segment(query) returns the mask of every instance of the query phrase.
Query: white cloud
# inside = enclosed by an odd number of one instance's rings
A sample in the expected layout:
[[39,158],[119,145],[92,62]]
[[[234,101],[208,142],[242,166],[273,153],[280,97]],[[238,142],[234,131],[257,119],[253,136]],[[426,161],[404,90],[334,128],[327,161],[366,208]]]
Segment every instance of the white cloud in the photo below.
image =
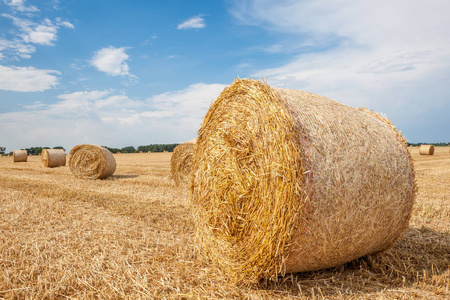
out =
[[28,6],[25,6],[25,0],[13,0],[7,1],[9,0],[4,0],[4,3],[9,6],[13,9],[22,12],[36,12],[40,10],[36,7],[32,5]]
[[44,45],[53,45],[53,42],[57,40],[57,35],[58,27],[52,24],[50,20],[46,19],[43,24],[35,26],[34,28],[24,28],[25,33],[21,35],[23,39],[26,43],[30,43]]
[[195,16],[185,21],[177,26],[178,31],[179,30],[186,29],[196,29],[203,28],[206,26],[203,18],[199,16]]
[[193,119],[200,120],[206,112],[210,104],[220,93],[226,86],[222,84],[210,84],[198,83],[189,86],[185,89],[173,92],[168,92],[154,96],[147,100],[150,106],[155,109],[145,113],[157,117],[166,117],[173,116],[180,120],[184,119]]
[[[268,49],[298,49],[297,55],[292,57],[291,61],[279,67],[259,70],[253,77],[267,77],[270,84],[278,86],[304,90],[321,94],[353,106],[364,106],[385,112],[401,128],[405,128],[409,136],[425,135],[425,131],[437,131],[430,126],[420,133],[415,125],[417,118],[424,118],[423,100],[433,101],[436,109],[426,112],[428,116],[437,115],[443,109],[450,110],[450,105],[447,100],[450,95],[443,83],[450,74],[450,18],[441,12],[450,10],[450,2],[431,0],[426,2],[405,0],[391,1],[374,1],[329,0],[307,1],[287,0],[283,1],[255,0],[233,1],[230,11],[240,23],[262,27],[286,38],[280,39],[286,44],[281,46],[277,43]],[[449,118],[440,120],[440,126],[449,127]]]
[[9,67],[0,65],[0,89],[3,90],[25,92],[31,92],[42,91],[53,88],[58,84],[58,77],[52,74],[60,75],[60,71],[50,70],[45,70],[37,69],[33,67],[14,67],[16,66]]
[[1,14],[1,16],[12,20],[14,25],[19,28],[19,32],[12,38],[8,39],[1,37],[0,40],[0,51],[4,50],[9,57],[30,58],[32,53],[36,51],[34,44],[40,45],[53,46],[55,42],[58,38],[57,34],[60,27],[64,27],[73,29],[74,25],[67,21],[63,21],[59,18],[57,18],[55,23],[48,19],[44,19],[40,24],[27,19],[20,18],[7,14]]
[[23,43],[23,41],[16,39],[15,39],[11,41],[1,38],[0,39],[0,51],[4,51],[7,55],[11,53],[15,56],[26,59],[31,57],[31,54],[35,52],[36,48],[32,45]]
[[101,71],[113,76],[125,75],[134,76],[129,71],[129,67],[126,61],[129,60],[129,56],[125,52],[126,48],[117,48],[110,46],[109,47],[103,48],[97,51],[91,61],[91,64]]
[[0,140],[9,142],[4,145],[10,150],[40,145],[53,146],[61,145],[69,149],[77,144],[84,143],[100,144],[114,147],[135,146],[157,143],[173,143],[186,141],[195,137],[205,114],[210,104],[219,94],[225,86],[220,84],[210,84],[198,83],[181,90],[160,94],[144,100],[134,100],[123,94],[119,94],[109,90],[105,91],[81,91],[57,96],[58,101],[50,105],[38,100],[23,111],[0,113],[0,128],[9,128],[0,132]]

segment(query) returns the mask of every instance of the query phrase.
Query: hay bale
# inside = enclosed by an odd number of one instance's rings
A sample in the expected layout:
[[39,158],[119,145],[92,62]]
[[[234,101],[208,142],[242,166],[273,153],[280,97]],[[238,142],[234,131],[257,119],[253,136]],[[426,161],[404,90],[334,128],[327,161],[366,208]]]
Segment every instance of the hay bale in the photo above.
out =
[[83,145],[78,145],[72,148],[70,152],[70,158],[69,165],[72,172],[77,178],[100,179],[105,178],[113,174],[116,168],[116,162],[111,152],[107,149],[103,147],[95,145],[81,144]]
[[27,162],[27,159],[28,155],[26,150],[14,150],[13,153],[13,162]]
[[43,149],[41,153],[41,160],[43,163],[45,167],[49,167],[51,168],[55,167],[64,166],[66,165],[66,155],[64,150],[62,149]]
[[419,148],[419,154],[422,155],[434,155],[434,146],[432,145],[421,145]]
[[336,266],[366,255],[382,251],[390,247],[408,225],[414,198],[415,189],[413,165],[404,139],[389,121],[366,109],[355,109],[318,95],[301,91],[274,88],[255,80],[237,80],[223,91],[209,109],[201,126],[194,152],[190,188],[190,197],[198,238],[206,255],[232,279],[238,282],[249,282],[281,274],[322,269]]
[[176,186],[187,186],[189,182],[189,175],[191,170],[193,157],[194,147],[196,142],[196,138],[187,142],[180,144],[174,148],[171,158],[171,177],[175,182]]

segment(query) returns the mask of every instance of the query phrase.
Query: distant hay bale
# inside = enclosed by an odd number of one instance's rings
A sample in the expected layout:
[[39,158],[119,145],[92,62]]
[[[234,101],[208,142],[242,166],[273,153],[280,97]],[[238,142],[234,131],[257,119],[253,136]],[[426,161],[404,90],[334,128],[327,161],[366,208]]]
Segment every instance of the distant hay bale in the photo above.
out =
[[99,179],[105,178],[113,174],[116,168],[116,162],[112,154],[108,149],[95,145],[81,144],[83,145],[78,145],[72,148],[70,152],[70,159],[69,164],[71,172],[78,178]]
[[422,155],[434,155],[434,146],[432,145],[421,145],[419,148],[419,154]]
[[62,149],[43,149],[41,153],[41,160],[43,163],[45,167],[49,167],[51,168],[55,167],[64,166],[66,165],[66,155],[64,150]]
[[256,80],[238,79],[224,90],[210,107],[201,126],[194,152],[190,185],[190,200],[199,240],[206,255],[226,274],[233,280],[246,283],[286,273],[316,270],[336,266],[366,255],[382,251],[390,247],[408,225],[415,194],[414,171],[405,140],[388,120],[366,109],[351,108],[322,96],[295,90],[273,88]]
[[171,158],[171,177],[175,182],[176,186],[187,186],[189,182],[189,175],[191,170],[193,157],[193,153],[196,140],[196,138],[187,142],[180,144],[174,148]]
[[28,155],[26,150],[14,150],[13,153],[13,162],[27,162],[27,159]]

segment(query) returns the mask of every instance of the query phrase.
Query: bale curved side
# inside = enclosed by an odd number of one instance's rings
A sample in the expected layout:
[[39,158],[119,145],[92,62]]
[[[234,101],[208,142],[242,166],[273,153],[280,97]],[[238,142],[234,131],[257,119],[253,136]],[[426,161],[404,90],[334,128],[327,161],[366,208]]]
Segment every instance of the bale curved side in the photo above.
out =
[[422,155],[434,155],[434,146],[432,145],[421,145],[419,148],[419,154]]
[[192,139],[194,140],[180,144],[174,148],[171,158],[171,177],[174,181],[177,186],[187,186],[189,182],[189,176],[192,166],[194,147],[197,139]]
[[236,281],[249,282],[279,274],[314,270],[332,267],[365,255],[385,250],[396,240],[408,224],[413,202],[415,187],[412,163],[401,134],[385,119],[367,111],[349,107],[324,97],[300,91],[274,88],[255,80],[242,79],[227,87],[211,106],[200,129],[194,156],[191,176],[190,199],[197,228],[197,235],[203,246],[203,250],[219,267]]
[[102,179],[112,175],[115,171],[116,167],[116,162],[111,152],[107,149],[96,145],[82,144],[83,145],[78,145],[72,148],[70,152],[70,157],[69,164],[71,172],[78,178],[97,179]]
[[27,159],[28,155],[26,150],[14,150],[13,153],[13,162],[27,162]]
[[49,167],[51,168],[55,167],[64,166],[66,165],[66,155],[64,150],[62,149],[43,149],[41,153],[41,160],[43,163],[45,167]]

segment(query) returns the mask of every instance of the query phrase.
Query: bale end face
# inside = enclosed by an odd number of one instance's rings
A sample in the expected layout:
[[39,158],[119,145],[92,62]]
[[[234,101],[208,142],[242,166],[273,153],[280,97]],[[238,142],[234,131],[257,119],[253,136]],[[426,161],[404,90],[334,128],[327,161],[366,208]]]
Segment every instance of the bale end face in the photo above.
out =
[[103,179],[113,174],[116,168],[116,162],[111,152],[106,148],[95,145],[84,144],[82,145],[78,145],[71,149],[69,163],[70,169],[77,178],[94,179]]
[[194,148],[196,139],[191,140],[191,141],[180,144],[174,148],[171,158],[171,177],[174,181],[177,186],[189,186],[189,176],[192,166]]

